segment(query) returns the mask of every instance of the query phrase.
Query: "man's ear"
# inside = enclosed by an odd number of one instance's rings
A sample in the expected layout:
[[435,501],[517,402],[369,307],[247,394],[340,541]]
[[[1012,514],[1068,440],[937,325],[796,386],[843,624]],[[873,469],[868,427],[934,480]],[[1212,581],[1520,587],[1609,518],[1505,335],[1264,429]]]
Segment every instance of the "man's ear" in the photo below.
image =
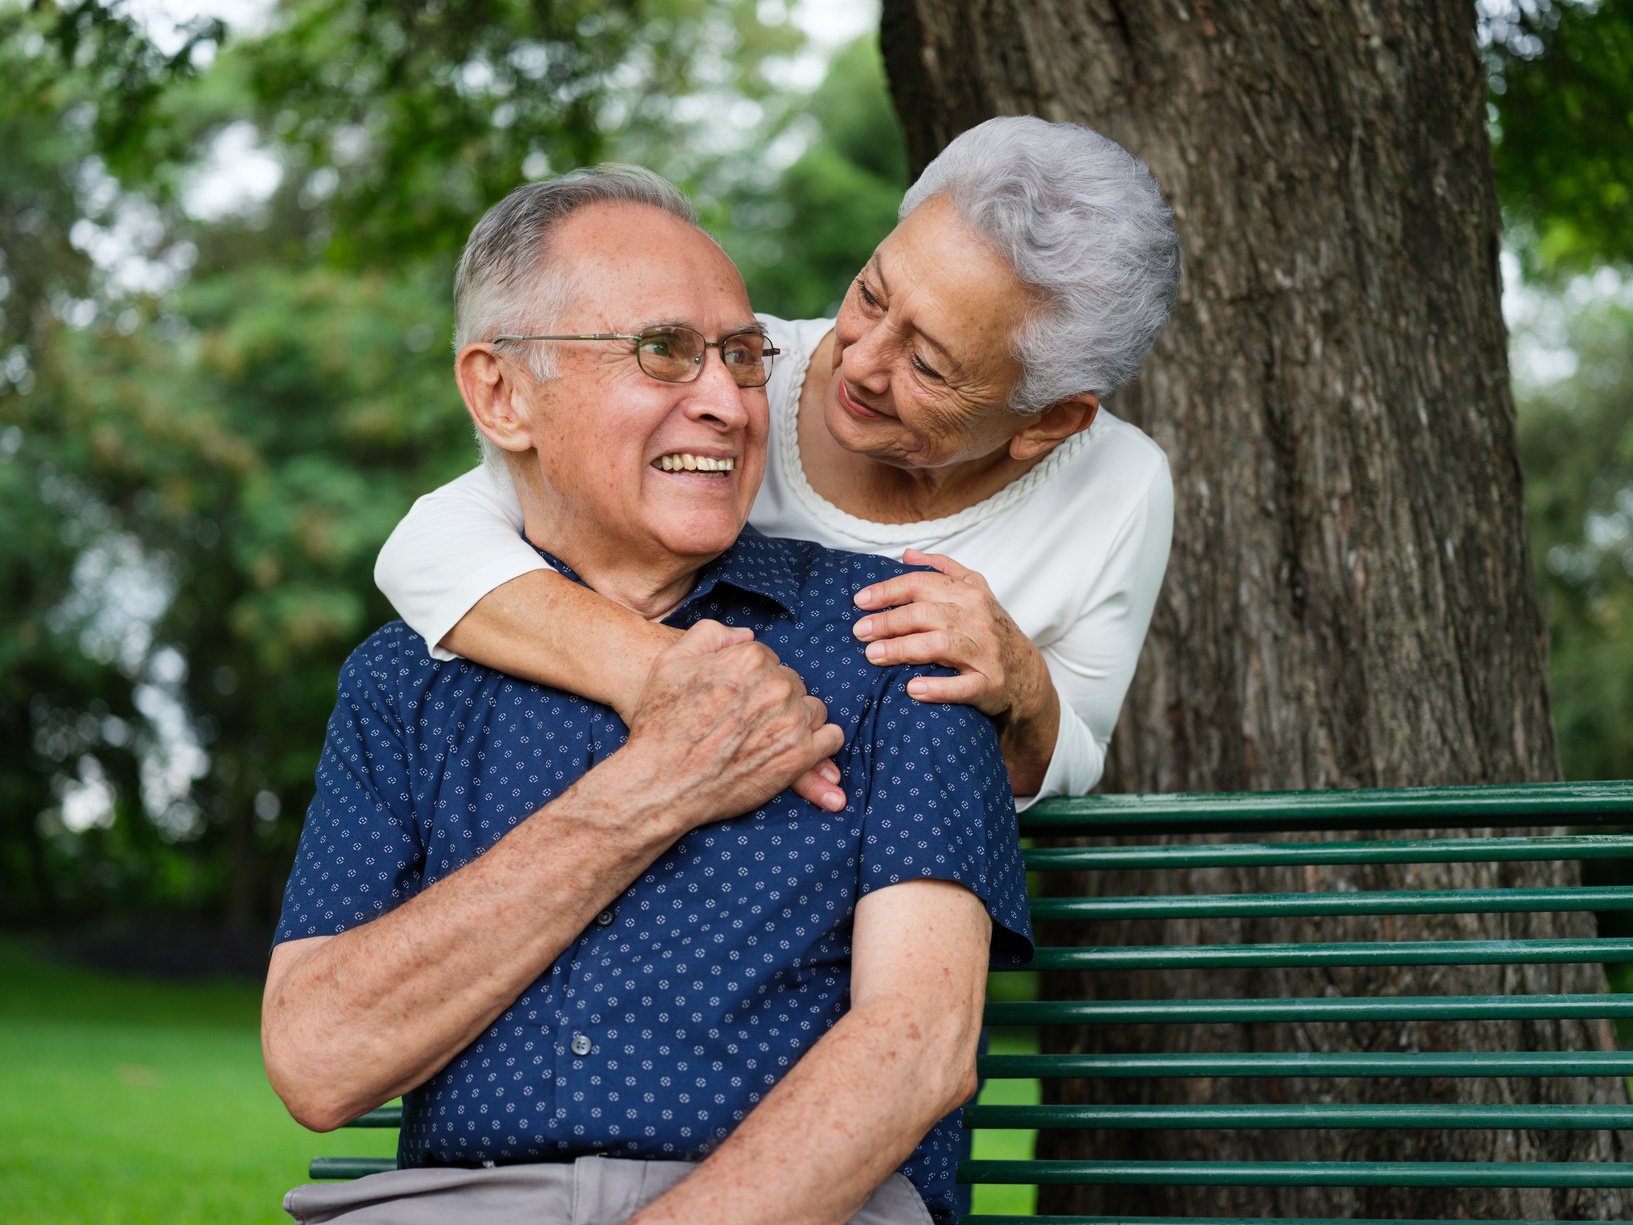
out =
[[534,446],[523,387],[512,367],[499,359],[489,344],[480,342],[466,345],[456,355],[455,376],[462,398],[476,426],[484,436],[506,451],[525,452]]
[[1099,408],[1098,397],[1091,393],[1081,393],[1051,404],[1032,422],[1012,437],[1009,446],[1010,455],[1014,460],[1024,461],[1044,457],[1062,442],[1092,425]]

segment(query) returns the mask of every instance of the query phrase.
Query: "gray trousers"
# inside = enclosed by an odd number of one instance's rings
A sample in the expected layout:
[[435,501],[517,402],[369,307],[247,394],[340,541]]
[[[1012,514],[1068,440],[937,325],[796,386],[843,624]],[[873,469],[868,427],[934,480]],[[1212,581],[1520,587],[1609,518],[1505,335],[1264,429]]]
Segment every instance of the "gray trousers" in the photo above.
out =
[[[396,1170],[346,1182],[309,1184],[294,1188],[284,1199],[284,1209],[301,1225],[545,1225],[619,1225],[686,1176],[697,1163],[678,1161],[647,1161],[585,1156],[571,1163],[516,1165],[477,1169],[433,1168]],[[931,1225],[928,1211],[910,1180],[895,1172],[880,1187],[849,1225]]]

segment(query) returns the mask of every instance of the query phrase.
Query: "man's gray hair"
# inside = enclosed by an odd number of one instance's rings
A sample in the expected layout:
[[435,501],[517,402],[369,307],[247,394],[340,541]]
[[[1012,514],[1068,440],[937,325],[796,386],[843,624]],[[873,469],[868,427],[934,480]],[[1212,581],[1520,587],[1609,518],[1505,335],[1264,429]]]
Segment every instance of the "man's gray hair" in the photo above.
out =
[[1012,346],[1024,373],[1009,407],[1027,415],[1080,392],[1103,396],[1133,378],[1177,301],[1181,259],[1171,213],[1148,169],[1115,142],[1081,126],[1024,116],[990,119],[955,138],[909,189],[899,209],[901,219],[931,197],[946,196],[964,221],[987,240],[1042,300],[1015,331]]
[[[669,213],[694,226],[698,224],[696,211],[685,195],[659,175],[639,166],[608,163],[520,186],[495,205],[475,225],[458,264],[454,292],[454,349],[502,334],[539,334],[560,330],[560,317],[575,295],[571,253],[552,250],[553,231],[580,208],[601,203],[645,204]],[[543,341],[520,345],[530,369],[541,380],[555,375],[555,346]],[[502,451],[477,431],[477,439],[492,474],[507,473]]]

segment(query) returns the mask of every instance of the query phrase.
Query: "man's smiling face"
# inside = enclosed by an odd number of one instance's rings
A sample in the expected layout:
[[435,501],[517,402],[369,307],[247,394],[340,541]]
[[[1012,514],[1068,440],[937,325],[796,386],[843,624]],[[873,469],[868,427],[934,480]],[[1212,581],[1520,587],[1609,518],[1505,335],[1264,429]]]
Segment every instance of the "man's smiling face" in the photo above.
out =
[[[634,340],[542,342],[555,345],[556,378],[541,381],[521,372],[515,380],[526,409],[545,514],[544,538],[530,515],[528,535],[584,571],[702,564],[729,548],[741,530],[764,472],[768,412],[765,389],[738,387],[717,349],[707,350],[699,378],[689,383],[663,382],[645,373],[636,360]],[[555,334],[633,333],[661,325],[687,325],[712,341],[756,326],[741,277],[727,255],[701,231],[661,209],[630,203],[601,203],[582,208],[558,225],[551,240],[554,256],[571,264],[574,289],[568,306],[545,330]],[[517,352],[502,359],[519,371],[526,365]]]

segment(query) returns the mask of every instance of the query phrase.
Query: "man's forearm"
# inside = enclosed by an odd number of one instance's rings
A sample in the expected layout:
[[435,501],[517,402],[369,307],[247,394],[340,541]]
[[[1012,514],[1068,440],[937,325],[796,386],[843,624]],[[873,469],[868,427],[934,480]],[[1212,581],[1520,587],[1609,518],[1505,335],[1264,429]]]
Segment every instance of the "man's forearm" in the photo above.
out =
[[975,1031],[938,1030],[937,1018],[926,1016],[918,1000],[883,998],[848,1013],[808,1052],[715,1153],[683,1182],[629,1221],[629,1225],[685,1225],[701,1221],[725,1225],[777,1222],[781,1225],[836,1225],[849,1219],[908,1156],[930,1127],[975,1092]]
[[852,1009],[804,1055],[718,1150],[683,1182],[631,1220],[630,1225],[680,1225],[700,1221],[729,1225],[769,1222],[829,1225],[848,1220],[937,1121],[975,1092],[975,1065],[991,926],[981,902],[964,887],[945,881],[920,879],[873,891],[860,900],[853,921]]
[[292,942],[275,949],[263,1014],[263,1041],[269,1077],[293,1114],[306,1125],[324,1131],[425,1081],[491,1024],[682,831],[661,805],[640,800],[652,790],[628,785],[628,771],[614,766],[615,757],[513,830],[475,861],[379,919],[330,938]]

